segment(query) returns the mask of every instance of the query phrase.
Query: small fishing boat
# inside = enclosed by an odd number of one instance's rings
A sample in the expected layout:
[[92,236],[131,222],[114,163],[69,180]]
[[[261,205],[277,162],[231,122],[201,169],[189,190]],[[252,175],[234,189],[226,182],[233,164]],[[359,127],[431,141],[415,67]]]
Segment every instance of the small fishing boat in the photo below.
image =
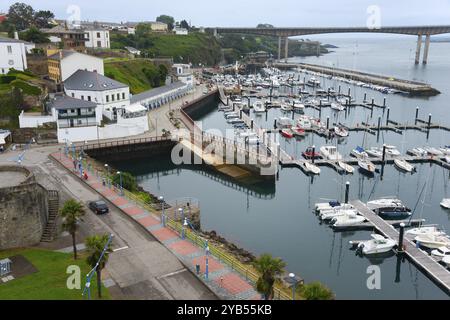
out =
[[358,165],[364,173],[373,174],[374,174],[376,170],[376,166],[366,157],[360,157],[358,161]]
[[293,120],[292,120],[289,118],[284,117],[280,117],[275,119],[276,123],[276,127],[279,128],[291,128],[293,125]]
[[348,137],[349,135],[349,134],[348,130],[341,126],[338,126],[334,128],[334,132],[337,136],[342,137]]
[[427,155],[434,156],[442,156],[444,155],[443,152],[436,148],[432,147],[424,147],[423,149],[429,154]]
[[441,262],[445,264],[447,266],[445,267],[450,267],[450,257],[448,256],[444,256],[446,257],[442,258]]
[[355,214],[347,214],[340,216],[336,217],[331,220],[331,223],[333,227],[348,227],[357,225],[362,223],[366,220],[363,216]]
[[431,249],[437,249],[444,246],[446,247],[450,247],[450,240],[448,236],[442,235],[432,235],[426,234],[428,235],[422,235],[416,236],[414,240],[421,246]]
[[345,172],[349,174],[353,174],[354,172],[354,168],[350,165],[349,165],[346,163],[342,161],[338,161],[337,163],[339,167],[345,171]]
[[418,148],[414,148],[408,151],[408,153],[413,155],[416,156],[426,156],[428,154],[426,150],[422,148],[416,147]]
[[292,106],[291,106],[287,104],[282,104],[281,106],[281,110],[285,112],[291,112],[293,110]]
[[282,130],[281,131],[281,135],[286,138],[290,138],[289,139],[294,137],[294,136],[291,129],[284,129]]
[[356,148],[351,151],[350,155],[356,157],[356,158],[361,157],[367,157],[368,155],[365,151],[363,147],[359,146],[356,147]]
[[[393,249],[397,245],[396,241],[392,240],[393,239],[386,238],[378,234],[371,234],[372,239],[371,240],[359,242],[357,248],[357,252],[366,255],[379,254],[387,252]],[[351,240],[349,244],[353,244]]]
[[345,108],[342,104],[338,103],[331,103],[331,109],[338,111],[344,111],[345,109]]
[[415,228],[406,231],[405,233],[411,235],[411,236],[430,235],[445,235],[445,232],[444,232],[437,227],[435,226],[423,226]]
[[416,168],[405,160],[403,159],[394,159],[394,163],[396,167],[402,171],[411,172],[413,172],[415,169]]
[[440,206],[442,206],[443,208],[450,209],[450,198],[445,198],[441,201]]
[[305,161],[305,162],[302,163],[302,167],[304,168],[305,172],[310,173],[317,175],[320,174],[321,170],[320,168],[315,165]]
[[321,121],[320,119],[316,118],[310,118],[311,126],[314,128],[325,128],[326,125],[322,122]]
[[321,154],[323,158],[329,160],[333,160],[337,161],[342,160],[342,155],[338,152],[336,147],[334,146],[322,146],[320,149]]
[[345,204],[341,204],[339,201],[335,200],[330,200],[330,201],[322,203],[316,203],[315,205],[315,209],[318,211],[322,210],[326,210],[334,208],[340,207]]
[[320,153],[316,151],[315,152],[315,148],[309,147],[302,153],[302,156],[306,159],[312,159],[312,158],[316,159],[321,157]]
[[305,109],[305,105],[300,102],[301,101],[294,101],[293,108],[294,111],[298,113],[303,113]]
[[450,257],[450,249],[444,246],[445,247],[442,247],[435,249],[431,251],[431,255],[442,259],[443,258],[447,256],[448,257]]
[[357,215],[357,211],[354,209],[344,209],[336,208],[338,209],[334,209],[326,211],[321,211],[319,215],[320,219],[324,221],[331,220],[339,216],[353,214],[353,215]]
[[[394,157],[400,156],[401,154],[395,146],[389,145],[387,145],[385,146],[386,154],[387,155]],[[383,148],[380,149],[383,150]]]
[[378,199],[380,200],[369,201],[367,204],[368,208],[375,212],[378,215],[384,219],[396,219],[400,220],[411,216],[412,214],[410,209],[403,204],[400,200],[396,199]]
[[307,116],[300,116],[297,120],[297,126],[303,129],[310,129],[312,126],[310,118]]
[[445,155],[450,156],[450,146],[447,146],[439,148],[440,151]]
[[450,156],[446,156],[445,155],[444,160],[446,163],[450,163]]

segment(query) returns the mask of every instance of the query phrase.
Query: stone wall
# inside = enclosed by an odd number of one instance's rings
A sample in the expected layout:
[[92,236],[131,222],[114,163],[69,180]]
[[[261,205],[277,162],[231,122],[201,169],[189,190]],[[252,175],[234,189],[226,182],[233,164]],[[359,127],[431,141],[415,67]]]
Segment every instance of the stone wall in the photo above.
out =
[[[48,194],[45,188],[35,182],[34,176],[30,173],[22,184],[10,187],[0,188],[0,250],[11,248],[32,246],[40,242],[44,228],[47,222],[48,212]],[[17,171],[22,169],[29,173],[29,171],[23,168],[15,167],[9,168],[1,167],[0,171],[7,171],[8,169]]]

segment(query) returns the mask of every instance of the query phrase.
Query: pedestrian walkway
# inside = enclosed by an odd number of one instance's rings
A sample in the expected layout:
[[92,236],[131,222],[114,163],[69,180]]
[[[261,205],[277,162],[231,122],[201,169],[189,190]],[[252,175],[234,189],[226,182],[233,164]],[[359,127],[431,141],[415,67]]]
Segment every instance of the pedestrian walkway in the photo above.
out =
[[[205,249],[183,239],[179,233],[169,228],[162,225],[160,217],[141,207],[120,194],[120,191],[103,183],[103,178],[94,174],[90,174],[88,180],[82,180],[86,183],[94,190],[107,199],[127,215],[133,219],[157,239],[175,255],[176,255],[181,262],[195,274],[218,296],[223,299],[232,300],[259,300],[261,297],[253,288],[250,282],[245,279],[238,273],[209,254],[206,253]],[[79,170],[75,170],[73,160],[64,154],[56,153],[50,155],[61,164],[69,171],[80,178]],[[206,263],[208,259],[208,273],[206,273]],[[197,266],[201,267],[199,269],[197,274]]]

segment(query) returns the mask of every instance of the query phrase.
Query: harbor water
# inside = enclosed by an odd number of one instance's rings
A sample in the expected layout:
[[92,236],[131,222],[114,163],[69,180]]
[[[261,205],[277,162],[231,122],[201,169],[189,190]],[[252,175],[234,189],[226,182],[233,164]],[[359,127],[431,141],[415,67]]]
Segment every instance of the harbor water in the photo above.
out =
[[[450,211],[441,208],[439,204],[443,197],[450,197],[449,180],[449,171],[436,165],[416,164],[417,172],[413,174],[400,173],[394,166],[389,165],[385,167],[383,176],[368,177],[356,171],[354,175],[341,176],[331,168],[323,167],[320,176],[308,177],[298,168],[285,168],[280,171],[279,178],[275,183],[259,182],[248,184],[239,184],[203,166],[174,166],[169,156],[113,163],[116,168],[133,173],[145,189],[157,195],[163,195],[167,200],[190,196],[199,200],[201,208],[201,225],[204,230],[214,230],[229,241],[257,255],[267,252],[286,261],[287,265],[286,271],[296,273],[307,282],[320,281],[332,289],[338,299],[448,299],[447,295],[407,260],[403,261],[392,255],[371,259],[358,257],[350,248],[349,241],[370,239],[370,231],[335,232],[326,224],[322,224],[313,211],[315,202],[325,202],[329,199],[343,200],[346,180],[350,182],[350,198],[365,201],[385,196],[396,196],[411,208],[416,208],[413,218],[424,218],[429,224],[438,224],[450,233]],[[420,106],[420,118],[425,119],[432,113],[432,121],[450,126],[448,112],[450,97],[450,58],[450,43],[432,43],[428,66],[414,65],[415,37],[385,38],[370,39],[333,39],[321,40],[339,46],[331,53],[320,57],[292,58],[293,62],[303,62],[358,70],[429,83],[443,93],[435,97],[419,98],[390,94],[386,95],[367,88],[349,86],[358,103],[362,101],[365,92],[379,104],[386,96],[391,119],[401,123],[414,123],[415,107]],[[329,141],[309,133],[303,140],[280,139],[282,148],[294,157],[299,158],[307,146],[337,145],[340,153],[346,155],[358,145],[378,146],[384,143],[396,145],[404,154],[408,148],[429,145],[437,147],[450,144],[450,133],[440,130],[431,130],[430,134],[412,130],[403,135],[386,131],[377,136],[360,132],[351,132],[348,138]],[[344,111],[337,114],[328,108],[321,113],[322,120],[329,116],[331,122],[339,122],[352,126],[366,121],[375,124],[379,116],[385,120],[387,110],[374,109],[373,115],[369,109],[354,108],[346,115]],[[216,111],[216,106],[211,106],[212,111],[200,118],[204,129],[212,128],[223,130],[228,127],[221,113]],[[368,289],[368,266],[379,265],[381,274],[381,289]],[[274,119],[283,115],[281,110],[271,109],[267,115],[252,116],[261,127],[272,128]],[[322,79],[322,85],[338,87],[339,83]],[[318,111],[307,109],[305,114],[318,116]],[[347,91],[349,84],[341,83],[343,93]]]

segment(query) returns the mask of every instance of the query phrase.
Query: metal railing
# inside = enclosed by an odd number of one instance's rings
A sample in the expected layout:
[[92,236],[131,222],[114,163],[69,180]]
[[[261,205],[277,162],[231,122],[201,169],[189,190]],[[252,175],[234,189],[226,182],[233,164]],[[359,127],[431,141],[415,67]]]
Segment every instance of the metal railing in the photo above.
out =
[[121,146],[128,145],[138,144],[151,142],[162,141],[168,141],[172,139],[169,137],[165,137],[159,136],[157,137],[153,137],[141,138],[122,140],[118,140],[106,142],[95,143],[87,144],[83,145],[83,144],[76,145],[75,149],[77,150],[75,151],[86,150],[90,150],[104,148]]

